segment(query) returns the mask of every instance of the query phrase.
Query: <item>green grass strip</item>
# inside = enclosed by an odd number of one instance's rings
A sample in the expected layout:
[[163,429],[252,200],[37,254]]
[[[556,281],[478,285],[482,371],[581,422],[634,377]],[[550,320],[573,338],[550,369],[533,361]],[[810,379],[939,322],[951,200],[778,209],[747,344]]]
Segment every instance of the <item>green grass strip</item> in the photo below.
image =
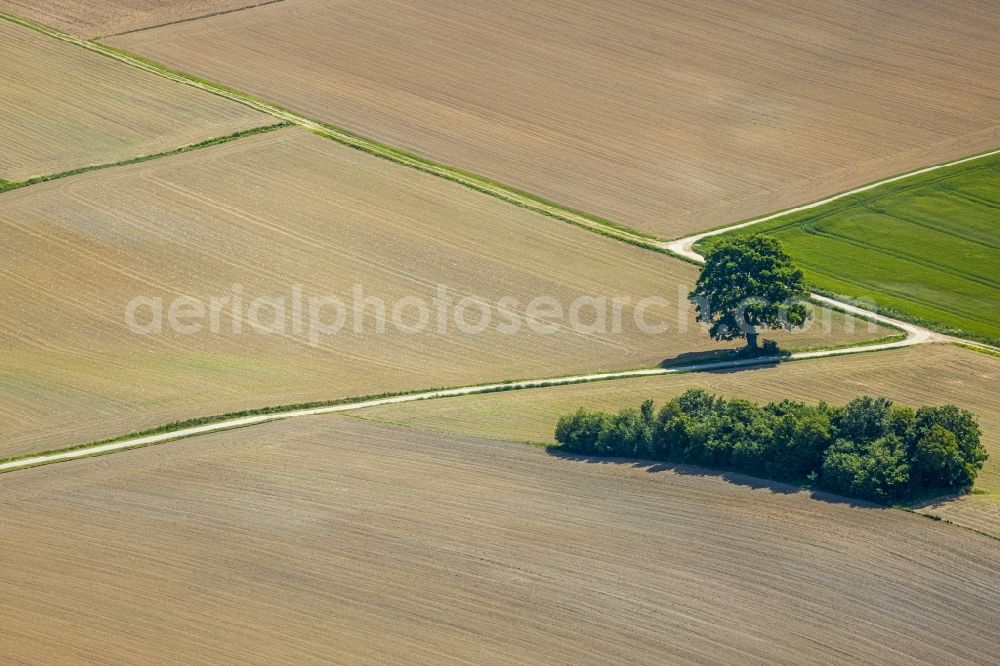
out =
[[[213,415],[174,421],[155,427],[130,432],[111,438],[60,448],[0,458],[0,464],[29,458],[71,452],[105,444],[109,444],[131,439],[172,432],[198,426],[211,424],[233,419],[251,416],[277,414],[307,409],[340,405],[405,395],[405,392],[395,392],[335,400],[300,403],[276,406],[267,406]],[[137,445],[138,448],[147,445]]]
[[936,522],[940,522],[970,531],[993,540],[1000,541],[1000,536],[950,520],[939,515],[903,505],[893,505],[893,508],[929,519]]
[[[134,431],[110,438],[54,449],[15,455],[0,458],[0,464],[31,458],[66,453],[148,436],[168,433],[198,426],[207,425],[244,417],[264,415],[275,415],[302,410],[360,403],[387,398],[446,390],[448,388],[432,388],[415,391],[391,392],[339,399],[254,408],[215,415],[197,417],[174,421],[152,428]],[[536,388],[545,388],[618,379],[618,377],[583,379],[573,381],[557,378],[522,387],[521,382],[535,380],[512,380],[501,382],[497,385],[457,397]],[[157,442],[148,444],[138,444],[134,447],[118,449],[107,454],[155,445],[166,442]],[[12,470],[0,471],[0,474],[28,469],[29,466]],[[444,399],[444,396],[423,399]],[[473,388],[464,386],[455,388]]]
[[[801,353],[817,351],[829,351],[854,348],[857,347],[878,345],[904,341],[909,335],[905,333],[897,333],[878,338],[856,342],[846,342],[828,346],[821,346],[807,347],[796,349],[796,353]],[[889,326],[885,324],[879,324],[888,328]]]
[[62,178],[92,171],[134,164],[188,152],[236,140],[248,136],[270,132],[282,128],[292,126],[290,122],[282,122],[276,124],[249,129],[187,145],[165,152],[139,156],[121,161],[109,163],[90,165],[58,173],[34,177],[21,181],[14,182],[8,181],[0,181],[0,193]]
[[971,344],[955,343],[958,347],[995,357],[1000,357],[1000,349],[996,349],[991,347],[987,347]]

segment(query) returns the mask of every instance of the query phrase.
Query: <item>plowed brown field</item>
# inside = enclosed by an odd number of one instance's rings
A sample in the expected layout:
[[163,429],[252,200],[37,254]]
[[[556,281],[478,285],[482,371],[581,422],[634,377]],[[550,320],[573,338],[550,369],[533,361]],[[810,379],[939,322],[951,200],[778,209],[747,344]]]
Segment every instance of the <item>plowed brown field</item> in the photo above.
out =
[[638,405],[648,397],[660,404],[690,388],[700,388],[762,402],[790,399],[841,404],[861,394],[887,396],[902,404],[913,406],[953,403],[976,413],[983,431],[983,441],[990,455],[976,483],[978,494],[926,505],[926,509],[962,524],[1000,536],[1000,395],[995,388],[1000,380],[1000,358],[945,345],[925,345],[905,349],[789,363],[775,367],[604,382],[386,406],[358,412],[362,417],[430,430],[519,441],[553,442],[554,426],[559,417],[582,406],[612,410]]
[[204,16],[210,14],[258,5],[267,0],[153,0],[0,0],[0,8],[13,14],[34,20],[80,37],[90,38],[101,35],[106,35]]
[[999,549],[985,537],[898,511],[854,507],[693,474],[693,470],[657,471],[560,459],[533,447],[424,434],[337,417],[319,417],[212,435],[141,450],[0,476],[3,528],[0,537],[0,636],[6,658],[15,662],[130,663],[469,663],[570,664],[596,663],[983,664],[1000,655]]
[[120,161],[143,155],[170,151],[181,146],[255,127],[274,124],[274,119],[242,105],[148,73],[0,19],[0,76],[4,89],[0,97],[0,115],[3,119],[3,130],[0,134],[0,178],[13,181],[62,172],[84,166]]
[[[42,450],[104,438],[178,419],[255,407],[526,377],[538,377],[650,366],[678,354],[719,347],[674,304],[694,280],[696,269],[667,257],[616,242],[296,129],[285,129],[167,158],[65,178],[0,195],[0,428],[0,456]],[[651,336],[638,330],[630,306],[623,309],[621,332],[598,333],[571,329],[565,319],[552,334],[537,334],[525,325],[526,304],[540,294],[557,299],[566,309],[577,296],[665,296],[669,303],[648,309],[649,322],[669,321],[671,333]],[[293,289],[299,285],[304,298],[336,296],[351,308],[355,284],[367,295],[387,300],[387,320],[393,305],[408,297],[419,297],[433,310],[427,330],[411,335],[388,322],[385,333],[376,332],[374,306],[357,318],[350,311],[343,331],[308,345],[308,304],[303,304],[303,331],[293,334],[289,321]],[[257,297],[285,297],[285,334],[257,333],[245,320],[237,334],[224,307],[216,335],[204,317],[201,334],[173,333],[166,317],[170,302],[179,295],[199,298],[206,308],[213,297],[234,297],[233,284],[241,287],[244,308]],[[454,303],[469,295],[493,305],[491,327],[480,334],[462,332],[451,322],[439,333],[434,302],[440,284]],[[126,327],[126,304],[137,295],[164,299],[164,333],[140,335]],[[848,333],[840,316],[829,334],[820,327],[784,338],[789,345],[829,344],[885,334],[862,323]],[[494,305],[505,295],[519,299],[520,333],[508,334],[496,330],[505,320]],[[403,309],[400,322],[415,323],[415,310]],[[464,319],[477,323],[479,310],[473,305]],[[262,321],[271,322],[271,309],[263,309]]]
[[913,168],[993,148],[1000,144],[1000,54],[997,50],[1000,16],[991,0],[819,3],[808,0],[747,2],[723,0],[622,1],[432,0],[428,2],[287,0],[283,3],[110,39],[110,43],[382,141],[661,236],[675,236],[792,206]]

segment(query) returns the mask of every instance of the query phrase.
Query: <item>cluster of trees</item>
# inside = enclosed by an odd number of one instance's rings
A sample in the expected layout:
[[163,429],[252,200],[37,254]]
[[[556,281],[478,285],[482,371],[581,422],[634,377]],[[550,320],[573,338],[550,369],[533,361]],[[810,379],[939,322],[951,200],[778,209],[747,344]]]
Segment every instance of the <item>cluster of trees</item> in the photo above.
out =
[[727,399],[696,388],[673,399],[657,411],[651,401],[644,402],[639,409],[627,408],[615,414],[583,409],[559,419],[555,437],[564,450],[589,455],[631,457],[680,462],[740,471],[776,479],[812,484],[840,494],[883,502],[903,500],[931,493],[969,491],[987,456],[980,440],[981,431],[972,413],[952,405],[914,409],[895,405],[886,398],[859,397],[843,407],[787,401],[763,405],[737,398]]

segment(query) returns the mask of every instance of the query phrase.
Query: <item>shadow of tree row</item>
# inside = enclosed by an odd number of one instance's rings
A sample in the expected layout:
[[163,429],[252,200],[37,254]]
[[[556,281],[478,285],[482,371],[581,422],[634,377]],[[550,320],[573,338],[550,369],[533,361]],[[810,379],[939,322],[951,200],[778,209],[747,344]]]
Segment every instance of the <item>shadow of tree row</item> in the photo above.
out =
[[560,459],[598,465],[608,465],[625,466],[650,473],[660,473],[667,472],[682,476],[718,479],[753,490],[765,490],[778,495],[790,495],[807,492],[810,498],[829,503],[854,507],[885,510],[891,508],[887,505],[839,495],[829,492],[795,484],[767,479],[732,470],[713,469],[685,463],[678,463],[618,457],[611,457],[580,454],[567,451],[557,446],[551,446],[546,449],[548,455]]

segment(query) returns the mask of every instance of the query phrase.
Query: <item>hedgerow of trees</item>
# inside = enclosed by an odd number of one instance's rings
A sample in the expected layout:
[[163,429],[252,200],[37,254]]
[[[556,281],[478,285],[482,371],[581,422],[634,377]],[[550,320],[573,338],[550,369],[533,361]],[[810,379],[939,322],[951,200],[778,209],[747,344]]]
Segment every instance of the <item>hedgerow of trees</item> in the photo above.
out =
[[739,471],[797,483],[806,483],[844,495],[882,502],[901,501],[929,494],[969,491],[987,456],[980,440],[981,430],[972,414],[953,405],[921,407],[915,411],[884,398],[860,397],[841,407],[821,403],[814,405],[789,401],[761,405],[739,398],[728,399],[694,388],[674,398],[657,411],[649,399],[638,408],[625,408],[616,414],[583,409],[559,419],[555,437],[564,450],[587,455],[629,457],[687,463]]

